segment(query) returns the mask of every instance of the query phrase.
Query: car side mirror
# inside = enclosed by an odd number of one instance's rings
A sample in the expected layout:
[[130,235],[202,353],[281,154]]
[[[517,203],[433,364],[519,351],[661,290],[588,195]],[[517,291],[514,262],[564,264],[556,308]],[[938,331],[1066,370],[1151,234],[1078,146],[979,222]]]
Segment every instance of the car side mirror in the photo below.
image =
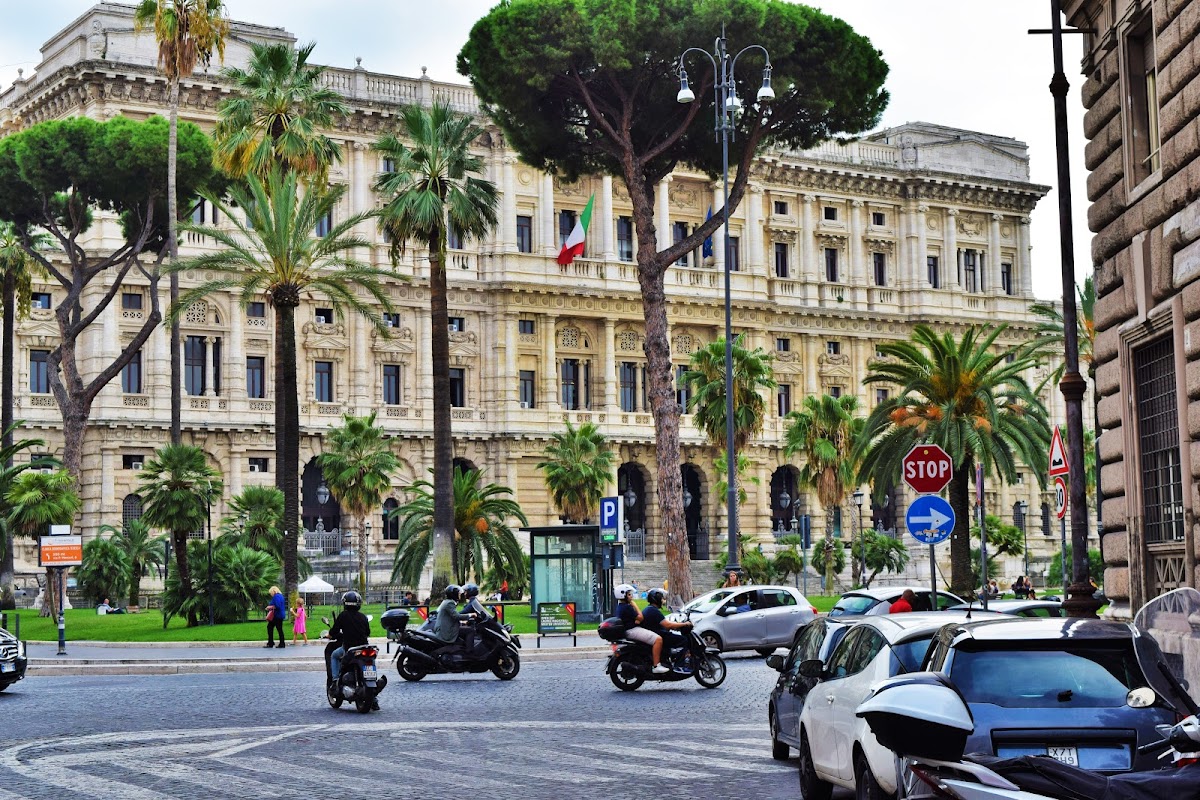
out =
[[777,671],[782,672],[784,665],[784,657],[780,654],[772,654],[766,658],[766,665],[771,668]]
[[732,606],[724,606],[717,610],[717,615],[723,617],[733,615],[737,613],[736,607]]
[[823,662],[819,659],[810,659],[802,662],[799,666],[799,672],[803,677],[818,679],[825,677],[825,667]]

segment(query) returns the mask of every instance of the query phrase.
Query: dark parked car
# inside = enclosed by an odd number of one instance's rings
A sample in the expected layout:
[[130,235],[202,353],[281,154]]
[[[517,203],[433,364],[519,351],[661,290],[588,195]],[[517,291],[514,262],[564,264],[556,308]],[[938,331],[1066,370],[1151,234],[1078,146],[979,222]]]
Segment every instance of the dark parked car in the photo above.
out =
[[944,610],[964,603],[963,599],[949,592],[939,591],[935,609],[930,602],[931,591],[928,586],[897,586],[854,590],[844,593],[831,610],[828,616],[853,615],[877,615],[889,613],[890,605],[900,598],[905,590],[910,589],[916,594],[917,600],[913,610],[918,611]]
[[1107,772],[1157,769],[1163,765],[1155,751],[1138,754],[1137,747],[1160,740],[1154,725],[1175,723],[1175,713],[1161,701],[1144,708],[1129,693],[1148,684],[1135,656],[1131,628],[1127,624],[1098,620],[1024,618],[952,623],[938,630],[923,667],[947,675],[967,700],[976,728],[967,743],[966,752],[1011,757],[1039,754],[1088,769]]
[[27,657],[24,643],[18,640],[7,631],[0,627],[0,691],[4,691],[11,685],[24,678],[27,665]]
[[824,660],[853,624],[861,620],[861,616],[842,616],[837,618],[821,617],[813,620],[798,631],[788,653],[768,656],[767,665],[781,672],[778,681],[770,696],[768,707],[769,721],[772,737],[772,756],[778,760],[785,760],[789,754],[789,748],[799,748],[799,743],[796,738],[797,722],[808,693],[820,680],[799,674],[799,665],[805,661],[815,659]]

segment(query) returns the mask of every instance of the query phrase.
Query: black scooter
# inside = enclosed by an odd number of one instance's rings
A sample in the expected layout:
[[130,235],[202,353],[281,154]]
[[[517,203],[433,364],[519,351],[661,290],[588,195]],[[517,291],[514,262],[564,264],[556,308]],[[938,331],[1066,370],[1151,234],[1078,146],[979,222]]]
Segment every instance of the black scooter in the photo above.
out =
[[354,702],[357,712],[364,714],[379,709],[377,697],[387,685],[387,676],[378,674],[376,664],[377,648],[370,644],[349,648],[343,656],[336,682],[331,671],[331,655],[341,644],[336,640],[330,640],[326,646],[324,653],[326,672],[326,700],[332,708],[340,708],[345,701]]
[[601,637],[613,643],[613,652],[606,665],[606,672],[615,686],[624,691],[635,691],[647,681],[675,682],[694,678],[701,686],[711,689],[720,686],[727,674],[726,665],[718,649],[710,647],[691,629],[682,632],[685,646],[668,648],[670,637],[664,643],[664,660],[671,671],[654,674],[651,646],[624,638],[625,627],[619,618],[614,617],[604,621],[597,631]]
[[449,644],[434,636],[430,630],[437,614],[431,614],[429,621],[419,629],[408,629],[409,613],[407,609],[390,609],[382,615],[381,622],[390,640],[399,644],[395,659],[399,675],[407,681],[419,681],[429,674],[464,673],[482,673],[490,670],[499,679],[507,681],[515,678],[520,669],[519,640],[512,635],[512,625],[503,625],[492,616],[464,626],[456,643]]

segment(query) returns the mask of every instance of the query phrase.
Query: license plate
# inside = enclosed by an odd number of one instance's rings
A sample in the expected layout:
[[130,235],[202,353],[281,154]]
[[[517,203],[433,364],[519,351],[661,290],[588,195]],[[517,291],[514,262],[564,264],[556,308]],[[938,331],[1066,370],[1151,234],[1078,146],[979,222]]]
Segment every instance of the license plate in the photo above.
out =
[[362,669],[363,680],[376,680],[377,676],[377,671],[375,666],[364,666]]
[[0,672],[6,673],[11,672],[15,672],[15,664],[11,663],[0,663]]
[[1051,746],[1047,748],[1047,755],[1056,760],[1067,765],[1075,766],[1079,765],[1078,751],[1076,747],[1057,747]]

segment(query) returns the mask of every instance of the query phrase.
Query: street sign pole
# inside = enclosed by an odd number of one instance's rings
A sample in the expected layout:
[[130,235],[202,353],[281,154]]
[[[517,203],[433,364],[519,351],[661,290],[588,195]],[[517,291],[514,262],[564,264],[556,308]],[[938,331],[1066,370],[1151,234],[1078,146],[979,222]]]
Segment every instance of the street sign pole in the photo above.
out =
[[937,580],[935,554],[935,544],[929,544],[929,553],[931,577],[931,604],[936,606],[937,590]]
[[984,497],[984,472],[982,463],[976,466],[977,505],[981,539],[981,563],[980,567],[982,594],[982,607],[984,611],[988,611],[988,572],[987,535]]
[[1066,598],[1066,590],[1069,584],[1068,579],[1069,572],[1068,567],[1067,539],[1066,534],[1066,521],[1065,515],[1060,518],[1061,542],[1062,582],[1062,594],[1064,601]]
[[1060,520],[1061,536],[1061,554],[1063,599],[1065,599],[1069,572],[1068,567],[1066,529],[1066,514],[1068,503],[1068,496],[1066,482],[1062,476],[1057,476],[1054,481],[1055,499],[1055,512]]
[[58,651],[56,655],[63,656],[67,655],[66,649],[65,626],[65,614],[64,610],[65,596],[65,568],[58,568],[56,572],[58,587],[59,600],[58,605],[58,617],[57,621],[58,631]]

